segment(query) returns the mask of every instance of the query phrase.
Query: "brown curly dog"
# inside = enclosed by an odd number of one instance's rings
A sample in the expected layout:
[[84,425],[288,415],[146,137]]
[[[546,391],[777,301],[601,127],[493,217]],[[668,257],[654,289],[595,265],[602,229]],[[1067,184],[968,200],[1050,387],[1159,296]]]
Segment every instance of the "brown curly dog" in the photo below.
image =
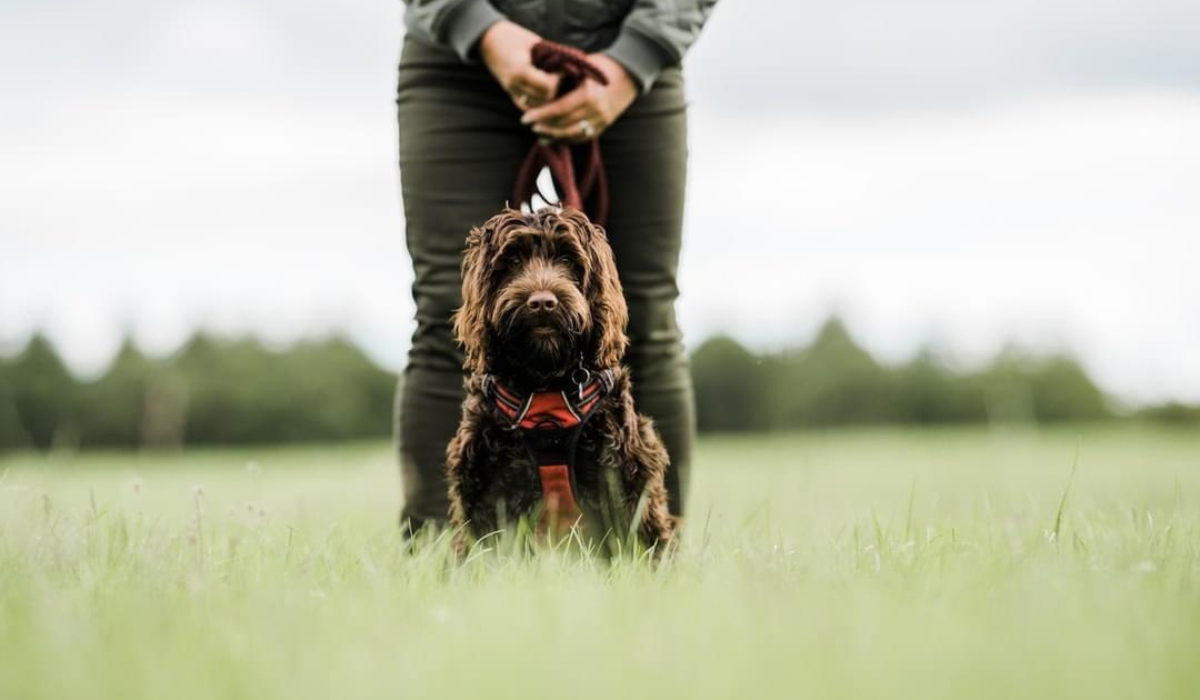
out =
[[559,536],[572,531],[593,543],[606,543],[610,551],[632,537],[661,554],[671,539],[674,523],[668,512],[664,475],[669,457],[650,420],[634,411],[628,370],[621,364],[626,345],[627,308],[606,234],[583,214],[571,209],[545,209],[529,214],[507,209],[469,233],[463,268],[463,305],[455,317],[455,332],[465,351],[466,393],[460,426],[448,449],[448,475],[451,522],[469,537],[478,538],[526,519],[546,535]]

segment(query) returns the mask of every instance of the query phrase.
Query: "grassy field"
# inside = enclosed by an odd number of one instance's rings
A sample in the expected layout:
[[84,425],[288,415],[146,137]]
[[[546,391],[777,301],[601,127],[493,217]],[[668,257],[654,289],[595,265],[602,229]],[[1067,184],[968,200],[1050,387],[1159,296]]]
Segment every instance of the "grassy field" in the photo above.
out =
[[629,561],[610,566],[579,557],[490,554],[449,566],[443,542],[405,552],[394,526],[400,491],[387,445],[198,451],[180,455],[122,453],[0,457],[0,699],[103,698],[585,698],[1200,698],[1200,434],[1131,428],[1045,432],[861,431],[703,441],[698,453],[689,527],[681,553],[661,568]]

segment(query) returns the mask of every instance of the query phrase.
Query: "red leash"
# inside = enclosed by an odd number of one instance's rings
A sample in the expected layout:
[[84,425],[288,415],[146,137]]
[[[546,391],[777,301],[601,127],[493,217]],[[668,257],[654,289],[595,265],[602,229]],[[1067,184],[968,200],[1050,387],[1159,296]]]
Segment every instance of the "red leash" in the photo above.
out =
[[[603,166],[599,142],[594,138],[575,149],[568,143],[539,139],[531,148],[518,172],[513,197],[517,205],[532,201],[533,194],[538,193],[536,180],[543,167],[549,169],[562,203],[586,212],[597,225],[603,226],[606,222],[609,205],[608,185]],[[532,63],[537,69],[561,75],[557,96],[564,95],[589,78],[607,86],[607,77],[588,60],[586,54],[574,48],[553,42],[542,40],[532,48]],[[576,155],[580,156],[577,170]],[[577,180],[576,172],[583,173]]]

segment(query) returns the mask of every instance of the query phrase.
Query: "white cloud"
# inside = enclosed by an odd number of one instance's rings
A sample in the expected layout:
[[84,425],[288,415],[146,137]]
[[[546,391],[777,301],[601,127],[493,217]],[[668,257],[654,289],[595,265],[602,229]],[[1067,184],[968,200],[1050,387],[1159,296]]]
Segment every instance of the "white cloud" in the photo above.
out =
[[158,25],[152,28],[153,53],[161,59],[185,60],[219,66],[253,66],[282,55],[277,29],[259,9],[244,3],[207,2],[203,4],[182,4],[173,12],[159,18]]
[[[899,358],[928,338],[931,327],[959,356],[978,362],[1010,339],[1042,349],[1076,348],[1107,386],[1133,398],[1200,395],[1200,323],[1194,308],[1200,285],[1194,273],[1200,224],[1200,170],[1200,99],[1186,95],[1121,93],[1037,101],[994,110],[864,119],[708,120],[697,114],[683,318],[701,334],[723,328],[768,344],[792,340],[811,327],[824,306],[840,307],[871,345]],[[704,284],[713,278],[736,281],[718,288]]]

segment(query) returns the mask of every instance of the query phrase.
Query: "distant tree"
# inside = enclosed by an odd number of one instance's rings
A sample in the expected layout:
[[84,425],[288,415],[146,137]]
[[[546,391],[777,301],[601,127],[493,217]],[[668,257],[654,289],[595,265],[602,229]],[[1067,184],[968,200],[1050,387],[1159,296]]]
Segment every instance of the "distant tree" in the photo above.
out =
[[810,347],[797,352],[787,352],[779,356],[777,381],[772,382],[774,414],[785,428],[880,422],[888,419],[890,408],[885,371],[868,353],[855,342],[840,319],[831,318],[823,325]]
[[1040,422],[1089,421],[1111,418],[1112,414],[1108,399],[1100,389],[1090,378],[1075,359],[1063,356],[1039,359],[1033,364],[1032,371],[1033,398],[1037,417]]
[[47,449],[56,444],[72,445],[78,442],[78,427],[81,400],[78,383],[70,374],[50,343],[44,336],[38,334],[33,336],[25,348],[11,363],[8,370],[8,384],[16,411],[20,430],[32,445],[41,449]]
[[145,407],[147,377],[151,372],[151,364],[128,337],[122,344],[107,371],[96,381],[84,387],[80,426],[81,441],[84,446],[113,445],[136,445],[141,443],[141,428]]
[[13,385],[13,377],[15,373],[8,360],[0,357],[0,450],[29,446],[29,438],[21,421],[16,401],[15,387]]
[[695,392],[698,429],[705,432],[762,430],[768,427],[770,390],[763,361],[730,337],[718,336],[706,341],[697,348],[690,359]]
[[1026,368],[1026,359],[1014,349],[1007,349],[995,358],[987,367],[964,378],[964,381],[974,386],[984,398],[986,409],[986,419],[993,423],[1035,423],[1037,419],[1030,378]]
[[1134,418],[1167,424],[1193,426],[1200,425],[1200,406],[1186,404],[1178,402],[1169,402],[1163,404],[1148,406],[1134,413]]
[[187,398],[186,437],[187,442],[220,442],[293,441],[380,436],[390,434],[395,376],[374,365],[358,348],[342,339],[302,343],[285,352],[272,352],[253,340],[223,341],[199,334],[172,360]]
[[972,385],[953,372],[927,347],[910,361],[891,371],[892,405],[892,418],[899,423],[940,424],[984,421],[987,416],[984,396],[977,386]]
[[990,366],[966,380],[981,388],[986,400],[988,419],[994,422],[1038,422],[1089,421],[1107,418],[1113,416],[1107,399],[1076,361],[1067,357],[1033,358],[1011,349],[1002,353]]

